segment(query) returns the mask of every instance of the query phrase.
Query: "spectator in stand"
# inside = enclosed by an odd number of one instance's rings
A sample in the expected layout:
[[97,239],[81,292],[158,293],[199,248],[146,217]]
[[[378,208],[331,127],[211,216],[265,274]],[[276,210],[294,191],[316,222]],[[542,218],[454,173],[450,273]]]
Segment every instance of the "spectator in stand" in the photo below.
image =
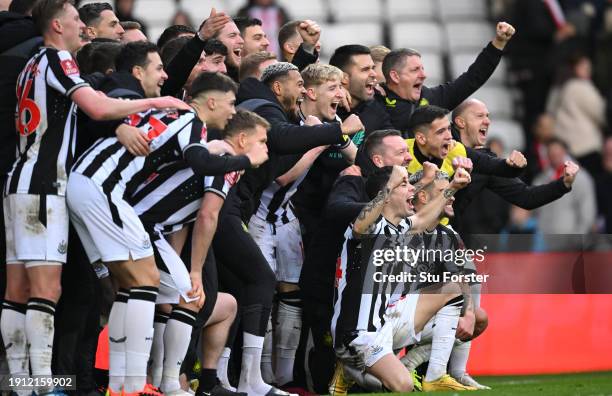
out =
[[[260,20],[264,31],[267,37],[277,37],[282,26],[290,20],[290,19],[284,8],[278,5],[275,0],[249,0],[247,4],[238,11],[237,16],[240,17],[255,18]],[[268,49],[270,52],[278,54],[279,52],[279,47],[276,41],[272,40]]]
[[117,16],[120,21],[135,21],[140,23],[142,32],[147,36],[147,27],[145,23],[141,20],[134,17],[133,14],[135,0],[115,0],[115,7],[116,12],[115,12]]
[[184,10],[180,9],[178,9],[175,13],[171,19],[170,24],[171,25],[180,25],[189,27],[193,28],[194,26],[191,17]]
[[546,96],[550,88],[552,81],[551,77],[554,71],[554,58],[557,44],[574,35],[574,30],[573,26],[560,19],[555,19],[544,1],[522,0],[515,0],[510,10],[510,22],[517,30],[517,36],[508,47],[508,55],[510,59],[510,68],[524,97],[524,125],[526,130],[536,117],[544,111],[546,103]]
[[140,23],[133,21],[125,21],[120,23],[124,30],[124,33],[121,40],[122,43],[127,43],[137,41],[149,41],[142,31]]
[[382,67],[383,61],[385,57],[391,50],[383,45],[370,46],[371,55],[375,65],[376,76],[378,84],[385,83],[385,79],[384,75],[382,71]]
[[567,143],[572,156],[576,158],[591,174],[596,175],[601,172],[601,148],[603,141],[603,135],[602,130],[605,124],[605,101],[591,80],[591,61],[584,54],[574,54],[558,71],[556,83],[548,96],[547,111],[552,114],[555,120],[555,136]]
[[[536,210],[539,231],[543,234],[588,234],[595,224],[596,212],[595,186],[592,178],[586,170],[577,173],[572,188],[572,192],[555,201]],[[562,140],[555,138],[547,143],[547,148],[550,167],[534,179],[534,185],[541,185],[560,178],[564,172],[566,163],[571,160],[567,146]],[[547,247],[551,248],[566,247],[580,247],[573,244],[582,242],[575,237],[567,239],[558,237],[553,238],[545,236]]]
[[526,173],[523,178],[529,185],[535,176],[549,167],[546,145],[554,136],[554,119],[549,113],[541,113],[536,119],[531,129],[533,140],[528,152],[528,164]]
[[86,33],[90,39],[103,38],[120,41],[124,32],[124,30],[113,10],[112,6],[108,3],[102,2],[85,4],[78,9],[80,18],[86,26]]
[[603,172],[597,179],[597,197],[599,213],[604,223],[601,231],[607,234],[612,234],[612,137],[608,137],[605,141],[603,155]]

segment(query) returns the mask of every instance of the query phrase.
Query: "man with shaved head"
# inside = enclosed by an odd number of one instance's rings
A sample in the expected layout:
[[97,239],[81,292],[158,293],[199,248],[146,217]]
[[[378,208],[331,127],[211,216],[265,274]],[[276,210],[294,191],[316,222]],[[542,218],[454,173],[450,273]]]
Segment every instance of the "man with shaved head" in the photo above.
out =
[[[576,174],[579,168],[574,162],[567,161],[560,173],[560,177],[556,180],[540,186],[529,186],[518,178],[510,178],[474,173],[471,185],[456,195],[455,209],[456,215],[454,222],[457,230],[462,234],[469,225],[467,220],[461,217],[476,195],[486,188],[494,192],[507,201],[524,209],[533,210],[558,199],[570,191]],[[489,112],[485,103],[477,99],[472,98],[461,103],[452,114],[455,131],[459,134],[461,142],[467,147],[472,148],[491,157],[497,157],[492,151],[484,146],[486,142],[491,121]]]

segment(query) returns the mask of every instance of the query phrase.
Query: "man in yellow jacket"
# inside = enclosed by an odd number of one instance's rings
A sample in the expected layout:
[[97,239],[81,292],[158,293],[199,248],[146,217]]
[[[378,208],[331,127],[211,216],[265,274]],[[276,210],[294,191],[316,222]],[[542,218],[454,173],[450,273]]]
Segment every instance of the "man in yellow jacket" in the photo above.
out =
[[519,151],[513,151],[507,159],[494,158],[486,155],[453,140],[452,136],[448,110],[435,106],[421,106],[413,112],[410,121],[410,130],[416,137],[405,140],[413,160],[408,164],[408,172],[412,174],[421,169],[424,162],[428,161],[437,165],[439,169],[452,176],[458,164],[467,169],[474,169],[472,172],[507,177],[515,177],[519,175],[527,163],[525,158]]

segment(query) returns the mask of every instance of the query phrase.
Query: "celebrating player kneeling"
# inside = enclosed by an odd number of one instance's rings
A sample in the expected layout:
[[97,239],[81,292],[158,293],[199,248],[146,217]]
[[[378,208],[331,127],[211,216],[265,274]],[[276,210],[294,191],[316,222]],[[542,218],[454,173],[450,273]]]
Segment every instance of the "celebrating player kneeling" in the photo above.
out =
[[[343,364],[350,365],[368,373],[380,381],[385,388],[395,392],[410,392],[413,387],[410,373],[392,351],[418,341],[425,325],[433,316],[437,318],[435,330],[448,345],[439,352],[448,355],[438,360],[447,362],[455,337],[455,331],[463,303],[463,297],[458,285],[451,283],[441,286],[436,294],[407,294],[404,288],[388,283],[373,284],[369,282],[374,271],[389,270],[383,266],[364,265],[359,256],[369,257],[371,252],[364,249],[368,237],[394,237],[423,232],[427,226],[436,220],[451,197],[470,182],[470,175],[460,167],[448,188],[416,214],[411,202],[416,188],[408,183],[407,172],[403,167],[396,166],[383,168],[368,178],[367,185],[368,195],[373,198],[361,212],[355,221],[352,229],[347,230],[347,240],[343,247],[337,298],[332,325],[332,331],[336,353],[340,361],[330,390],[331,395],[346,394],[349,383],[337,377],[343,377]],[[443,375],[427,384],[432,385],[451,380],[447,375]]]

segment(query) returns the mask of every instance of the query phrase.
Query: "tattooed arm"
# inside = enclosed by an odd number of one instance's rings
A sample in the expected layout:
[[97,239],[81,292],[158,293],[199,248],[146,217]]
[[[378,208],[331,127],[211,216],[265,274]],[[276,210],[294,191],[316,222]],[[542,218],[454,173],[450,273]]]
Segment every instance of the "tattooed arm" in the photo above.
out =
[[392,190],[386,185],[377,195],[374,199],[367,204],[362,210],[355,221],[353,231],[354,236],[363,235],[367,234],[372,231],[377,219],[379,218],[382,212],[385,202],[391,191]]
[[371,232],[377,220],[382,213],[386,201],[393,190],[407,180],[407,173],[406,169],[400,166],[394,166],[393,170],[386,185],[378,192],[377,196],[364,207],[354,222],[353,231],[354,236],[364,235]]

